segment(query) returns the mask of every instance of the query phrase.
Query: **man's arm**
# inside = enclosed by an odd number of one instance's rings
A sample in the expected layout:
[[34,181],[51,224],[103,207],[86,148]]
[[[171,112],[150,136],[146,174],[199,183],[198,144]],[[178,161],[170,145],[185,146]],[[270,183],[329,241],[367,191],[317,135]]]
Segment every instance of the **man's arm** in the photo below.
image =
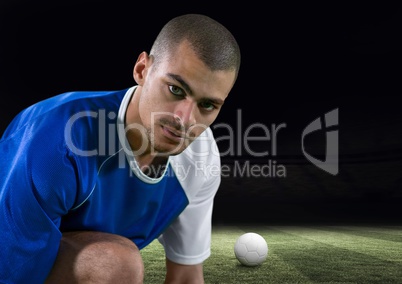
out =
[[184,265],[173,262],[166,258],[166,267],[167,271],[165,280],[165,284],[204,284],[203,271],[203,264],[189,265]]
[[[43,283],[53,264],[56,257],[62,235],[58,227],[61,217],[70,209],[76,198],[75,170],[70,159],[61,151],[62,147],[55,146],[49,137],[39,139],[31,133],[32,141],[24,136],[25,130],[21,129],[5,139],[0,141],[0,272],[0,283]],[[37,127],[27,127],[30,132]]]

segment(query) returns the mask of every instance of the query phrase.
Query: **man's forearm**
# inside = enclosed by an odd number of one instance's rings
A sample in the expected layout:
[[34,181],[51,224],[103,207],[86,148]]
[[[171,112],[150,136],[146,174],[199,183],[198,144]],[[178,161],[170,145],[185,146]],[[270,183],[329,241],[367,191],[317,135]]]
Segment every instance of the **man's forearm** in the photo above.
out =
[[186,265],[178,264],[166,259],[166,267],[167,271],[166,273],[165,284],[204,284],[203,269],[203,264],[191,265]]

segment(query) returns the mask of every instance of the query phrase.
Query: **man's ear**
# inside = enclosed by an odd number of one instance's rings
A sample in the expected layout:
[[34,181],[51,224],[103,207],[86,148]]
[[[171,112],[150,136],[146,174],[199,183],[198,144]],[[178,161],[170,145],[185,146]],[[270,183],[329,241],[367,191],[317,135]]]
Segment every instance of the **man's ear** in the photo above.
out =
[[134,80],[135,80],[137,84],[141,86],[144,82],[151,62],[151,57],[145,51],[141,53],[140,53],[134,66],[133,73]]

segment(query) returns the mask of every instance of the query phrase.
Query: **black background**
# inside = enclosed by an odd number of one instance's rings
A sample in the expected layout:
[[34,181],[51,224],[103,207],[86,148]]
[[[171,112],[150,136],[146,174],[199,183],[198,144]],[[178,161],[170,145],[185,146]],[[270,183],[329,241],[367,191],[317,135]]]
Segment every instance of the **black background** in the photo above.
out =
[[[402,216],[400,206],[402,199],[402,114],[400,109],[401,83],[402,19],[401,2],[308,2],[300,2],[224,4],[166,2],[165,4],[110,1],[53,1],[58,3],[0,0],[0,79],[1,109],[0,134],[20,110],[38,101],[62,92],[76,90],[109,90],[122,89],[133,85],[132,68],[140,52],[149,50],[160,28],[172,17],[185,13],[203,13],[217,20],[230,29],[238,41],[242,52],[242,64],[238,80],[215,124],[228,123],[238,130],[237,115],[242,112],[242,130],[255,123],[267,125],[286,123],[286,127],[278,133],[278,155],[256,159],[247,154],[241,143],[242,152],[222,157],[223,164],[231,166],[249,161],[253,164],[264,165],[270,160],[286,167],[286,177],[224,177],[215,201],[214,223],[243,222],[400,222]],[[304,156],[301,149],[301,133],[310,122],[336,108],[339,112],[339,125],[334,128],[339,131],[339,173],[334,176],[312,165]],[[318,131],[305,141],[309,154],[321,159],[325,157],[325,131]],[[252,143],[253,150],[263,151],[272,149],[268,141]],[[229,134],[216,128],[216,137]],[[219,148],[226,150],[228,146],[222,141]],[[263,135],[256,130],[254,136]]]

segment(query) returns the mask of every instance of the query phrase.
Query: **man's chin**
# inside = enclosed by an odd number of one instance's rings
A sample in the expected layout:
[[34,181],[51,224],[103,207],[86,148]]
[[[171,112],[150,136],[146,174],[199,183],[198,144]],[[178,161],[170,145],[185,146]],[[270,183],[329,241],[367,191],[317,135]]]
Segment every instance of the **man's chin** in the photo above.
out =
[[185,147],[158,147],[154,148],[154,150],[157,154],[157,156],[162,157],[175,156],[180,154],[187,148]]

